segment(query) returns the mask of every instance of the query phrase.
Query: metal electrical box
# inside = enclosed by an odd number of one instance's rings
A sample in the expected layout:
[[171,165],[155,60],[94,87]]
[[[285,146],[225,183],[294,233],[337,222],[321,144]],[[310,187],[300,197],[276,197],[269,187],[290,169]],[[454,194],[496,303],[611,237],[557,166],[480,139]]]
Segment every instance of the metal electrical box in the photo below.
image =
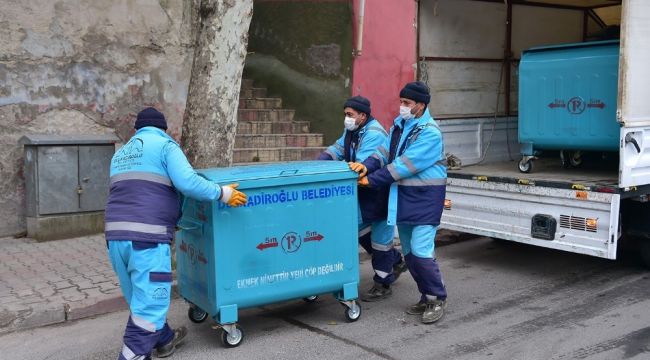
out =
[[26,135],[19,140],[19,144],[24,145],[24,166],[26,205],[26,219],[28,236],[40,240],[49,240],[84,235],[103,231],[103,214],[109,187],[109,174],[110,162],[115,150],[115,143],[120,140],[114,135],[78,135],[72,136],[50,135]]

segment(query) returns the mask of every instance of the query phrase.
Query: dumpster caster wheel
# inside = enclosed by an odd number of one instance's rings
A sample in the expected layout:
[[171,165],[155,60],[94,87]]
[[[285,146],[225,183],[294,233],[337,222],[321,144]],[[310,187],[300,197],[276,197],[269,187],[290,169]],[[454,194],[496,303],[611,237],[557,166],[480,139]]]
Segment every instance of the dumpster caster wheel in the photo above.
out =
[[581,166],[583,162],[582,155],[583,154],[579,151],[574,151],[576,152],[571,153],[569,158],[569,162],[570,166],[576,168]]
[[314,295],[312,296],[306,297],[302,299],[304,302],[308,303],[312,303],[317,301],[319,297],[320,296]]
[[532,159],[527,159],[523,158],[519,161],[518,165],[519,171],[523,173],[529,173],[532,171],[533,167],[533,163]]
[[350,307],[346,306],[345,315],[347,321],[349,322],[353,322],[357,321],[360,317],[362,312],[361,308],[357,303],[355,300]]
[[239,346],[242,342],[244,337],[244,333],[242,329],[238,325],[234,324],[224,325],[221,336],[221,340],[224,346],[232,348]]
[[190,320],[194,323],[201,323],[207,319],[208,315],[208,313],[204,311],[197,307],[191,306],[188,310],[188,316]]

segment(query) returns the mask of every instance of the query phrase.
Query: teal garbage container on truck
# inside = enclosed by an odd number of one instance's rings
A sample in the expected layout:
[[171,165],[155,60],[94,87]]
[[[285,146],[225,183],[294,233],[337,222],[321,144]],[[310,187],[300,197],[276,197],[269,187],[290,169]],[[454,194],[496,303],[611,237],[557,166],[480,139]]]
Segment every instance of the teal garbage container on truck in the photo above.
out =
[[522,158],[518,168],[522,172],[532,172],[532,161],[542,150],[560,150],[563,164],[568,167],[581,165],[581,151],[591,151],[614,152],[619,150],[620,127],[616,118],[619,60],[619,51],[620,45],[618,41],[603,41],[540,47],[525,51],[522,56],[519,69],[519,141],[521,145]]
[[179,228],[175,239],[178,289],[180,294],[190,305],[188,315],[193,322],[201,322],[209,316],[223,327],[222,340],[225,346],[238,346],[244,337],[238,322],[238,310],[296,299],[314,300],[320,294],[333,294],[344,306],[344,315],[348,321],[355,321],[360,317],[361,309],[357,302],[359,281],[357,175],[343,162],[310,161],[199,170],[199,174],[220,184],[239,183],[239,189],[248,195],[248,204],[242,207],[232,208],[219,202],[200,202],[188,198],[184,200]]

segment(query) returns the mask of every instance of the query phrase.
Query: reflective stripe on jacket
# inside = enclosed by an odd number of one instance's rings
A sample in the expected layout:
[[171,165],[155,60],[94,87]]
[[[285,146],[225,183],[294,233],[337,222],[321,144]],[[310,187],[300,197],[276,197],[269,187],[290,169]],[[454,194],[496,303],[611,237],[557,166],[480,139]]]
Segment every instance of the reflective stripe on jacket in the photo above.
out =
[[203,201],[211,201],[219,198],[221,191],[218,185],[197,175],[177,143],[163,131],[154,127],[145,127],[138,130],[135,134],[112,158],[110,172],[110,189],[105,212],[105,230],[106,240],[126,240],[165,243],[171,242],[175,226],[180,214],[178,190],[187,196]]
[[368,178],[371,187],[390,187],[388,210],[388,225],[439,225],[445,198],[447,172],[442,133],[427,108],[421,117],[405,121],[400,117],[396,118],[390,131],[390,135],[374,154],[364,161],[369,173]]

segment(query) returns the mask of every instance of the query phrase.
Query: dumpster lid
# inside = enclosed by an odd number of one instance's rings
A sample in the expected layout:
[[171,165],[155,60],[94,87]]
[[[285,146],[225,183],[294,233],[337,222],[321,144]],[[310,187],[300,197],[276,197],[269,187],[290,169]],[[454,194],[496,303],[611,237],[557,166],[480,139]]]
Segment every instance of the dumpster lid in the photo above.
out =
[[573,48],[581,48],[602,46],[613,45],[617,45],[621,44],[619,40],[608,40],[604,41],[596,41],[586,42],[574,43],[555,45],[550,45],[534,47],[524,51],[524,53],[553,50],[561,50]]
[[66,135],[40,134],[29,134],[21,137],[18,142],[21,145],[86,145],[109,144],[115,144],[121,140],[114,134],[96,135],[82,135],[84,134]]
[[198,173],[208,179],[220,183],[226,183],[236,181],[256,180],[289,177],[326,174],[339,174],[345,177],[355,177],[355,174],[351,171],[346,163],[342,161],[295,161],[297,162],[274,163],[257,165],[235,166],[227,168],[213,168],[197,170]]

